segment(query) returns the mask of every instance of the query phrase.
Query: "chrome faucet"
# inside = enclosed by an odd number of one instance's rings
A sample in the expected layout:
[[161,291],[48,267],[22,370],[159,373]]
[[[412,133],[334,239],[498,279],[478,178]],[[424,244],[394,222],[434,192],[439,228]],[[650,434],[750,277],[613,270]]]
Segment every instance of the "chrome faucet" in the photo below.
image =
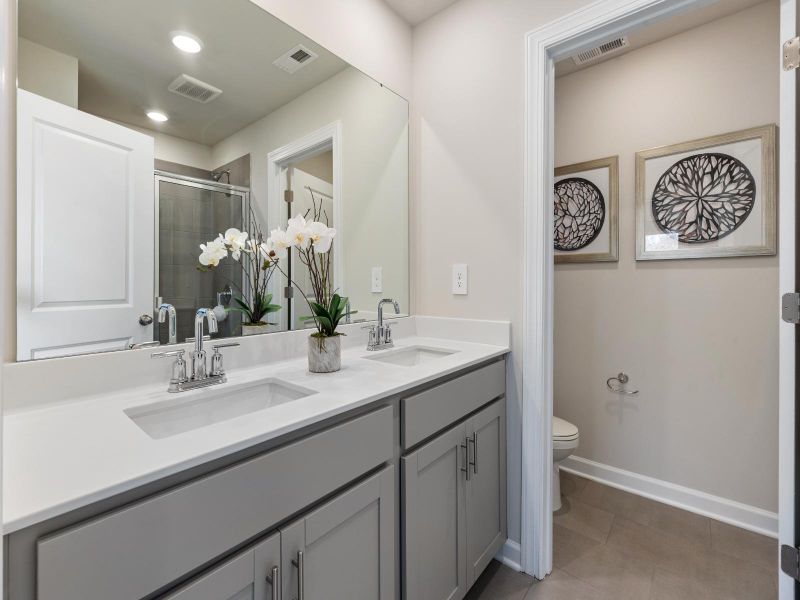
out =
[[168,303],[163,303],[159,306],[158,313],[158,319],[160,323],[164,323],[168,315],[169,318],[168,325],[169,344],[177,344],[177,319],[176,310],[174,306]]
[[216,333],[218,329],[216,317],[211,309],[205,308],[201,308],[196,311],[195,322],[195,348],[191,355],[191,379],[196,380],[202,380],[207,378],[207,370],[206,353],[203,347],[203,331],[204,321],[207,320],[209,333]]
[[391,299],[383,299],[379,301],[377,310],[378,318],[377,325],[368,325],[361,328],[369,330],[369,336],[367,348],[368,351],[374,351],[394,347],[391,330],[391,322],[384,325],[383,316],[383,308],[384,304],[392,304],[396,314],[400,314],[400,307],[398,301]]
[[187,376],[186,369],[186,364],[183,357],[186,350],[182,349],[168,352],[159,352],[151,354],[151,358],[175,357],[168,389],[169,392],[181,392],[222,383],[227,380],[223,365],[223,359],[220,349],[240,345],[236,342],[217,344],[212,347],[214,351],[211,363],[211,373],[208,372],[206,353],[203,347],[204,337],[203,333],[204,321],[208,320],[208,329],[210,333],[217,333],[217,321],[211,309],[201,308],[196,311],[195,322],[194,350],[190,353],[191,363],[191,373]]

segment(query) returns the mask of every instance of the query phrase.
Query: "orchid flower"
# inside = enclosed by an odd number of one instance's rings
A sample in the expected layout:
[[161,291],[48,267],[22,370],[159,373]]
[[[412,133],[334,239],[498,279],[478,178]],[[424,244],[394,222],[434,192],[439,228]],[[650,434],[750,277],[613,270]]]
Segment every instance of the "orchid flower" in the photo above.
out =
[[308,224],[303,216],[299,214],[297,216],[288,220],[286,232],[292,241],[292,244],[303,250],[307,249],[311,241],[309,228]]
[[308,228],[313,246],[316,252],[321,253],[325,253],[329,251],[331,247],[333,239],[336,234],[336,230],[329,227],[325,224],[317,221],[314,221],[308,224]]
[[200,244],[201,254],[198,261],[203,265],[208,266],[215,267],[219,265],[220,260],[227,256],[227,250],[223,241],[219,238],[205,244]]
[[231,251],[231,255],[234,260],[239,260],[242,250],[245,249],[248,233],[240,231],[235,228],[230,228],[225,232],[224,236],[220,236],[227,248]]
[[268,252],[271,251],[276,253],[280,257],[285,256],[287,250],[294,245],[294,241],[289,233],[278,228],[271,230],[270,235],[266,243]]

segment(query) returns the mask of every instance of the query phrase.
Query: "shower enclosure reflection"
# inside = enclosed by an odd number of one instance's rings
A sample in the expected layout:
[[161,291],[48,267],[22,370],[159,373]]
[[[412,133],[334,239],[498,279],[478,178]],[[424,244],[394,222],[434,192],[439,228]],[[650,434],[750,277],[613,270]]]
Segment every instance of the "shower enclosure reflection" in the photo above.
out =
[[[211,272],[198,270],[200,246],[230,228],[246,230],[250,206],[249,189],[242,187],[157,171],[156,184],[158,242],[155,286],[158,304],[167,303],[175,307],[177,314],[177,338],[181,343],[194,335],[194,313],[198,308],[207,307],[214,308],[218,319],[218,331],[212,337],[229,337],[241,334],[241,314],[229,309],[232,295],[246,295],[246,280],[238,266],[229,261],[224,261]],[[154,330],[154,339],[163,344],[168,343],[168,328],[163,325]]]

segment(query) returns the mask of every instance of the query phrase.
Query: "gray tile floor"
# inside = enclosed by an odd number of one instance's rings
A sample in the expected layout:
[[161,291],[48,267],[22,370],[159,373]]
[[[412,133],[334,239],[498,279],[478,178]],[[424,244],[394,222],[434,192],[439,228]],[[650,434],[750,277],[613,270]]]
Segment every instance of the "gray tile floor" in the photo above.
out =
[[773,600],[777,598],[777,541],[772,539],[562,472],[563,508],[554,515],[554,567],[552,575],[540,582],[497,563],[492,563],[467,596],[467,600]]

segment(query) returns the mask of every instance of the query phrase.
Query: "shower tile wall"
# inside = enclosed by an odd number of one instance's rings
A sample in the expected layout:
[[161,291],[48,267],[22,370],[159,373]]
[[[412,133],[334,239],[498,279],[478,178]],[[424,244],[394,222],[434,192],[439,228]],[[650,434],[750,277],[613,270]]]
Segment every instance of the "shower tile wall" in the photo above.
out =
[[[217,303],[216,294],[224,289],[225,285],[232,282],[241,285],[241,270],[228,259],[223,262],[211,272],[198,271],[199,245],[213,239],[230,227],[242,228],[243,221],[241,196],[206,190],[170,182],[161,182],[159,190],[159,296],[176,307],[178,322],[178,340],[182,341],[193,335],[194,312],[200,307],[214,307]],[[220,323],[220,331],[215,337],[226,337],[239,334],[241,319],[238,313],[232,311],[224,322]],[[159,338],[162,343],[167,343],[167,329],[162,325],[159,329]]]

